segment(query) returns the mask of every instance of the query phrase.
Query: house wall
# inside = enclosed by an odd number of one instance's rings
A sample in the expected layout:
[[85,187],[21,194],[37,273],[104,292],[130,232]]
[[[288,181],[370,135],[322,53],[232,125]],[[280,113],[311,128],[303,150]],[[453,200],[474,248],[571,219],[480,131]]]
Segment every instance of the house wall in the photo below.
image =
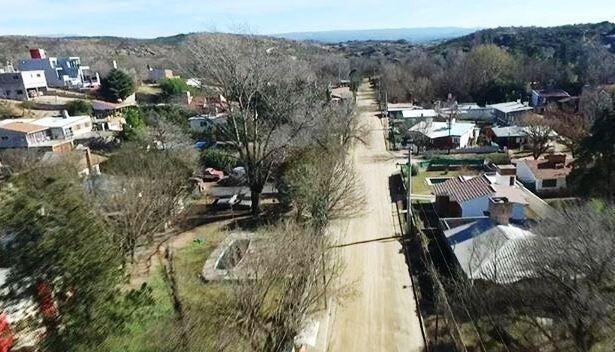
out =
[[555,191],[562,190],[567,188],[567,185],[566,178],[556,178],[557,182],[555,187],[544,187],[543,184],[543,180],[537,180],[536,183],[536,191],[538,192],[545,191],[543,192],[550,191]]
[[202,132],[209,131],[212,127],[212,123],[206,119],[192,119],[194,120],[189,120],[189,127],[191,131],[196,132]]
[[25,89],[42,89],[46,90],[47,86],[47,83],[44,71],[40,70],[34,71],[24,71],[20,72],[21,76],[22,76],[23,82]]
[[27,100],[28,98],[26,88],[25,89],[23,78],[20,73],[14,72],[16,73],[4,73],[0,74],[0,96],[1,98],[17,100]]
[[489,206],[489,196],[484,196],[484,197],[472,199],[461,203],[460,205],[462,210],[461,217],[472,217],[485,216],[485,211],[487,211]]
[[65,87],[65,83],[61,76],[58,76],[57,61],[55,58],[44,58],[42,59],[25,59],[19,60],[18,64],[19,70],[24,71],[43,70],[45,74],[46,81],[48,86],[53,87]]
[[527,185],[535,185],[536,181],[535,177],[529,168],[524,162],[521,161],[517,163],[516,175],[518,180]]
[[13,131],[6,130],[0,129],[0,148],[24,148],[28,147],[28,142],[25,133],[21,133]]

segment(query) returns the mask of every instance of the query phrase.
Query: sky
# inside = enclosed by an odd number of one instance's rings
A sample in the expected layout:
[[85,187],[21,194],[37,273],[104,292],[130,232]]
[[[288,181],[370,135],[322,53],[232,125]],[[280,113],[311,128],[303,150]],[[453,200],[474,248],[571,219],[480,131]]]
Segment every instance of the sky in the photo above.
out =
[[417,27],[454,27],[482,28],[502,26],[552,26],[566,24],[608,21],[615,22],[615,0],[347,0],[343,1],[325,0],[81,0],[27,0],[27,6],[14,0],[0,0],[0,35],[106,35],[141,38],[150,38],[191,32],[216,31],[262,34],[350,29],[410,28]]

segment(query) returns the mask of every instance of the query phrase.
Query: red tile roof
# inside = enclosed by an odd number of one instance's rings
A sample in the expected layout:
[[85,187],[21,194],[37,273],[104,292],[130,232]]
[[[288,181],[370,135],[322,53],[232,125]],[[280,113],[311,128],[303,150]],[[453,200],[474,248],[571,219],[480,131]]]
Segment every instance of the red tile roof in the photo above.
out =
[[469,200],[489,195],[493,195],[495,192],[491,185],[490,181],[483,175],[468,179],[464,179],[462,176],[456,177],[447,181],[433,186],[433,193],[437,196],[448,196],[451,201],[463,202]]

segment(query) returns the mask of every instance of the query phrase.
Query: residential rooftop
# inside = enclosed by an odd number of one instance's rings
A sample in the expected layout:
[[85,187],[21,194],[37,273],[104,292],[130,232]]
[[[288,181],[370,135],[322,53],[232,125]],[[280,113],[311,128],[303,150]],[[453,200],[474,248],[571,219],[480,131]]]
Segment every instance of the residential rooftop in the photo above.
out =
[[517,112],[528,111],[533,110],[533,108],[523,103],[515,101],[516,102],[508,102],[489,105],[487,106],[489,107],[502,112],[506,113]]
[[424,134],[431,139],[446,137],[451,136],[461,136],[466,134],[473,130],[475,126],[473,123],[465,122],[452,122],[450,125],[450,132],[449,129],[449,122],[422,121],[417,124],[413,126],[410,130],[420,132]]

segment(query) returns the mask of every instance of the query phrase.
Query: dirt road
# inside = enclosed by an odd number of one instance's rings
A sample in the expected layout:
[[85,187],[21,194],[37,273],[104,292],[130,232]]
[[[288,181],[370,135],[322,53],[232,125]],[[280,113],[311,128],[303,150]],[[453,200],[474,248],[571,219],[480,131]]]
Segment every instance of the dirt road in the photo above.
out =
[[[354,296],[346,299],[339,304],[334,302],[327,322],[321,324],[316,351],[342,351],[365,352],[396,351],[414,352],[422,350],[423,342],[407,265],[401,252],[402,246],[396,241],[386,241],[353,245],[340,249],[346,261],[346,268],[342,280],[346,283],[351,283],[356,292]],[[357,104],[362,111],[370,110],[361,114],[360,121],[370,128],[369,145],[358,145],[353,152],[356,168],[364,190],[366,199],[366,206],[361,216],[336,223],[333,229],[339,233],[339,242],[344,244],[398,235],[400,231],[396,218],[396,211],[390,197],[389,188],[389,178],[396,170],[395,159],[386,150],[382,126],[375,114],[377,113],[372,91],[365,83],[360,89]]]

